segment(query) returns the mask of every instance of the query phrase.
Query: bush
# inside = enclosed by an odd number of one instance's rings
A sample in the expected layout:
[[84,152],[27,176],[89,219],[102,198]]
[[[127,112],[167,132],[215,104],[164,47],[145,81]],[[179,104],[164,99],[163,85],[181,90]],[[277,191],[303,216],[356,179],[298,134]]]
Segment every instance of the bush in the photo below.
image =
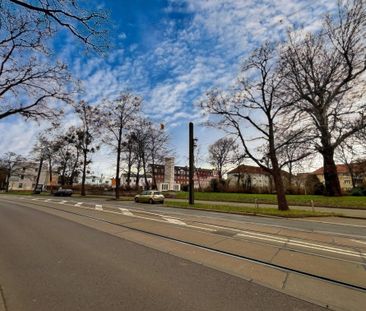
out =
[[360,187],[355,187],[357,188],[353,188],[351,192],[351,195],[354,196],[366,196],[366,188]]
[[210,182],[210,188],[212,189],[209,189],[213,192],[219,192],[219,183],[218,179],[211,179]]
[[187,184],[183,185],[181,185],[181,191],[186,192],[190,191],[189,190],[189,185]]
[[308,190],[308,194],[320,195],[324,195],[325,193],[325,188],[324,184],[320,182],[320,181],[316,175],[311,174],[307,176],[305,183],[306,189]]

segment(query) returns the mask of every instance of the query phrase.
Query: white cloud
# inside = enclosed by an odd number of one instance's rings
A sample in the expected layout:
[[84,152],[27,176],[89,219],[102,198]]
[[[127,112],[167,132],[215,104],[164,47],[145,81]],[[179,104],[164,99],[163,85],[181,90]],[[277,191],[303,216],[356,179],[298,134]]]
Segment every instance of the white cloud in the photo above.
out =
[[[185,22],[168,19],[161,21],[160,38],[152,43],[149,50],[143,49],[141,42],[136,42],[123,48],[116,48],[105,57],[80,55],[71,44],[62,51],[62,57],[70,59],[70,68],[76,78],[81,79],[85,92],[78,96],[95,104],[105,97],[114,96],[125,89],[129,89],[143,96],[145,100],[144,107],[145,113],[155,120],[166,124],[171,130],[172,136],[178,137],[177,131],[189,121],[202,122],[201,112],[196,105],[206,90],[212,87],[226,88],[231,85],[238,73],[240,60],[251,50],[266,40],[280,40],[289,27],[304,25],[306,29],[313,30],[319,27],[319,20],[323,13],[334,8],[337,1],[277,0],[250,1],[228,0],[169,0],[164,13],[175,13],[186,14],[190,16]],[[37,131],[32,125],[14,125],[13,130],[20,135],[22,131],[27,132],[26,137]],[[203,130],[202,134],[206,145],[218,138],[216,132],[214,137]],[[16,149],[21,150],[18,142],[11,142],[11,138],[6,138],[5,141]],[[121,32],[117,38],[126,43],[126,34]],[[73,120],[70,116],[65,122],[72,124]],[[29,140],[24,139],[24,143],[27,147]],[[177,145],[178,151],[186,152]],[[146,37],[151,36],[147,32]]]

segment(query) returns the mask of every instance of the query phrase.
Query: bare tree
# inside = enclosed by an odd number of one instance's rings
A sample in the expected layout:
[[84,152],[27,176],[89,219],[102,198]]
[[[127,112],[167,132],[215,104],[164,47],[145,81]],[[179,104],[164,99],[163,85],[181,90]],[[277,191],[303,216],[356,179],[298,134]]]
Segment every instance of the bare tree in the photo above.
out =
[[83,1],[73,0],[28,0],[5,0],[1,2],[0,10],[1,14],[5,11],[15,12],[14,16],[18,18],[24,15],[29,15],[34,24],[34,28],[39,32],[52,34],[61,29],[65,29],[73,36],[80,40],[87,47],[96,50],[102,50],[107,46],[106,37],[107,32],[103,24],[104,24],[108,16],[107,12],[103,10],[89,10],[79,4]]
[[20,115],[25,118],[42,119],[40,118],[54,119],[61,114],[60,103],[69,103],[73,92],[72,81],[65,65],[59,61],[55,62],[49,46],[49,41],[59,29],[66,29],[75,37],[82,41],[84,46],[97,50],[101,50],[105,40],[105,31],[101,29],[101,22],[106,19],[106,13],[102,11],[89,11],[79,6],[80,1],[72,0],[42,0],[30,1],[2,0],[0,6],[0,120],[13,115]]
[[[239,140],[247,156],[259,166],[272,175],[275,185],[279,210],[288,210],[288,206],[286,198],[280,163],[279,164],[278,153],[283,146],[295,140],[301,135],[301,131],[290,131],[291,135],[286,135],[286,129],[290,127],[283,127],[281,116],[283,102],[280,96],[282,84],[282,78],[278,73],[276,62],[277,60],[275,51],[269,44],[265,44],[264,46],[254,51],[252,55],[244,64],[240,81],[239,89],[233,94],[223,94],[222,92],[212,91],[208,93],[208,100],[202,103],[202,107],[208,112],[219,117],[219,122],[210,122],[213,126],[218,125],[223,129],[238,137]],[[268,166],[265,163],[265,159],[269,160]]]
[[123,154],[124,156],[122,160],[126,163],[127,167],[126,174],[127,174],[126,179],[127,187],[130,188],[131,186],[131,180],[132,168],[136,163],[136,159],[134,151],[135,151],[135,147],[133,138],[131,134],[131,128],[129,128],[129,131],[123,144]]
[[53,144],[54,151],[52,156],[53,160],[53,166],[60,176],[60,182],[61,186],[69,185],[72,186],[74,182],[76,177],[79,176],[81,163],[80,159],[81,153],[80,143],[77,138],[77,129],[74,127],[70,127],[64,134],[59,133],[54,139]]
[[0,167],[4,169],[6,171],[6,175],[5,190],[7,193],[9,190],[10,177],[20,176],[23,172],[23,168],[26,164],[26,159],[24,156],[17,154],[13,152],[6,152],[0,159]]
[[39,182],[40,175],[44,160],[47,161],[48,167],[49,180],[48,180],[50,188],[50,193],[53,194],[53,186],[54,182],[53,169],[54,159],[55,155],[59,148],[59,144],[55,139],[51,129],[47,129],[38,135],[37,141],[32,150],[32,154],[35,155],[39,164],[38,172],[35,185],[33,191],[36,193]]
[[120,179],[121,167],[121,157],[123,150],[124,143],[126,142],[126,130],[134,121],[140,112],[142,100],[141,98],[131,93],[127,92],[126,93],[122,93],[114,100],[105,102],[101,109],[102,111],[102,123],[104,130],[104,136],[103,141],[112,147],[116,154],[116,172],[115,179],[116,181],[115,196],[118,200],[120,196],[120,188],[121,184]]
[[325,18],[322,29],[313,35],[309,33],[299,39],[298,32],[290,34],[287,46],[283,49],[282,58],[282,67],[287,93],[292,98],[288,108],[288,113],[294,113],[300,116],[302,124],[310,125],[308,132],[312,134],[312,140],[315,148],[323,157],[325,185],[327,194],[333,196],[341,195],[341,191],[334,158],[335,149],[344,141],[366,126],[365,104],[360,100],[364,93],[365,83],[363,74],[366,69],[365,53],[366,49],[365,33],[366,27],[366,13],[364,0],[339,1],[337,14]]
[[222,180],[223,176],[226,172],[227,166],[231,164],[234,164],[237,160],[238,145],[233,138],[229,137],[225,137],[218,140],[213,144],[209,146],[208,150],[209,156],[209,163],[214,166],[218,173],[219,180]]
[[153,189],[157,189],[155,165],[159,162],[161,163],[166,156],[171,152],[168,147],[169,137],[167,133],[164,130],[163,126],[159,125],[159,126],[151,124],[149,131],[148,142],[148,151],[150,155],[151,164],[152,184]]
[[40,19],[33,21],[29,14],[17,15],[11,10],[7,10],[0,6],[0,22],[1,26],[0,39],[0,120],[9,116],[17,114],[27,118],[53,118],[59,115],[61,111],[55,106],[49,108],[49,104],[59,101],[68,102],[70,90],[66,91],[66,87],[69,83],[70,77],[66,69],[66,66],[58,62],[54,65],[50,65],[44,60],[51,55],[42,41],[42,37],[47,36],[47,31],[41,32],[39,28]]
[[149,150],[149,142],[150,136],[151,122],[145,118],[139,117],[136,121],[133,132],[130,134],[133,140],[134,146],[134,152],[136,160],[136,188],[139,188],[139,183],[141,171],[142,170],[145,186],[146,188],[150,188],[150,184],[149,184],[147,175],[148,173],[148,163],[151,159],[151,154]]
[[90,106],[87,102],[81,101],[75,110],[80,119],[82,123],[80,127],[76,128],[69,138],[69,140],[74,142],[79,150],[82,156],[82,172],[81,193],[82,197],[86,195],[85,188],[85,184],[88,164],[89,165],[92,161],[89,155],[99,149],[99,145],[97,143],[98,125],[98,121],[100,121],[100,115],[99,110],[95,107]]

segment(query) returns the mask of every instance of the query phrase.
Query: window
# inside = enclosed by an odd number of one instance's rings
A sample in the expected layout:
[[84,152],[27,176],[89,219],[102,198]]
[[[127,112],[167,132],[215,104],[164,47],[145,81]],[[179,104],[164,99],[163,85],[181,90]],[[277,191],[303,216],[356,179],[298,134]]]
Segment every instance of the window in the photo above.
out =
[[23,188],[23,183],[19,183],[18,186],[18,188]]
[[21,175],[20,178],[22,181],[24,179],[24,175]]

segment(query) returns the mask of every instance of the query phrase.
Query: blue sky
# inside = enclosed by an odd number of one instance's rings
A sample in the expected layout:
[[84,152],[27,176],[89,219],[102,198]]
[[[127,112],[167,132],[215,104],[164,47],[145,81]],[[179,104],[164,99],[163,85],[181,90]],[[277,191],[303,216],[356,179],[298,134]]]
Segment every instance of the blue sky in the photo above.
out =
[[[95,4],[111,11],[111,42],[113,46],[105,56],[81,53],[81,47],[70,37],[57,38],[54,44],[56,48],[55,57],[67,63],[74,77],[81,80],[86,93],[79,96],[94,104],[127,88],[144,97],[144,113],[159,123],[165,123],[171,137],[171,143],[176,155],[178,164],[186,165],[188,122],[193,121],[196,125],[196,135],[199,140],[202,158],[204,159],[208,145],[226,134],[198,125],[204,120],[197,104],[208,89],[214,87],[227,88],[234,82],[240,68],[240,63],[251,50],[257,47],[266,40],[281,40],[287,29],[303,26],[308,30],[319,28],[321,15],[335,8],[336,0],[311,1],[306,0],[123,0],[95,1]],[[38,131],[45,126],[30,122],[25,122],[17,117],[0,122],[2,137],[0,144],[1,151],[29,152]],[[112,175],[114,158],[103,148],[94,158],[93,171],[98,174]],[[72,116],[67,116],[65,126],[75,122]]]

